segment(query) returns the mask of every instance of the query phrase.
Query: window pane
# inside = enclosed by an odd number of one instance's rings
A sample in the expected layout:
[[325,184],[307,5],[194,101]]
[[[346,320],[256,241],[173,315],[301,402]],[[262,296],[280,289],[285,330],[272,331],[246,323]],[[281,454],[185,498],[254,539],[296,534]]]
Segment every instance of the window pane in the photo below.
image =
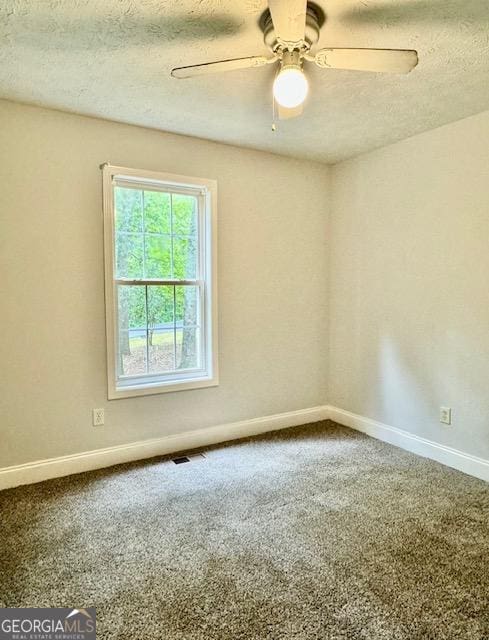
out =
[[175,286],[175,301],[176,305],[175,312],[176,327],[189,326],[194,326],[200,324],[199,319],[199,287],[195,286]]
[[149,348],[149,372],[152,373],[173,371],[175,369],[174,352],[175,348],[174,343],[174,286],[148,286],[148,326]]
[[144,190],[144,222],[145,232],[150,233],[160,233],[171,234],[171,197],[168,193],[149,191]]
[[116,233],[116,277],[121,278],[139,278],[143,277],[143,235],[140,233]]
[[190,328],[186,327],[176,330],[176,354],[177,368],[178,370],[200,368],[200,329],[194,327]]
[[197,258],[196,243],[195,239],[187,237],[175,236],[173,240],[174,277],[180,279],[191,279],[196,278],[197,268]]
[[116,231],[125,231],[142,232],[142,191],[135,189],[115,187],[114,191],[115,203],[115,227]]
[[147,371],[146,312],[145,286],[138,286],[118,285],[118,310],[119,360],[119,375],[132,375],[143,374]]
[[146,248],[146,257],[145,262],[146,270],[145,277],[150,278],[171,278],[171,236],[147,235],[145,237]]
[[[112,239],[105,234],[106,256],[113,256],[106,263],[113,263],[113,274],[106,274],[106,282],[114,287],[115,306],[107,310],[107,322],[113,323],[107,334],[115,333],[115,361],[111,363],[109,398],[172,390],[179,383],[193,389],[195,379],[214,381],[211,363],[212,327],[207,327],[208,313],[204,313],[204,302],[213,299],[212,283],[206,280],[206,266],[212,248],[209,235],[213,221],[210,192],[193,183],[191,179],[173,182],[169,176],[135,170],[117,173],[110,166],[104,169],[104,218],[114,230]],[[115,372],[116,384],[112,385]]]
[[173,234],[197,235],[197,199],[193,196],[176,194],[172,194],[172,201],[173,225]]

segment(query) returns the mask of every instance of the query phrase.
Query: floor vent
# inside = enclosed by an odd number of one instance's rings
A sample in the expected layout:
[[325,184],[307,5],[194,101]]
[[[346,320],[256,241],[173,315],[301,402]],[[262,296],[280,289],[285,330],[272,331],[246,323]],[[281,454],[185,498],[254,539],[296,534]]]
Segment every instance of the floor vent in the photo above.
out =
[[205,458],[204,454],[200,453],[196,453],[198,454],[194,454],[187,456],[183,456],[172,459],[172,461],[176,464],[181,464],[189,462],[194,461],[200,460]]

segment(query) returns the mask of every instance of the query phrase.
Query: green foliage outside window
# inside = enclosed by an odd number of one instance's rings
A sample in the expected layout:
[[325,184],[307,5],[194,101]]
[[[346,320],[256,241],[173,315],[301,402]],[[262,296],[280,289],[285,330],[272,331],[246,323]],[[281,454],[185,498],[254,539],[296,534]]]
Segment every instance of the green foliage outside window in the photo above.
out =
[[[115,187],[115,205],[116,277],[134,279],[194,279],[197,274],[197,211],[196,200],[193,196]],[[121,351],[129,354],[129,329],[148,327],[151,345],[154,327],[171,326],[176,322],[177,326],[195,325],[197,321],[197,288],[192,286],[119,286],[119,308],[121,335]]]

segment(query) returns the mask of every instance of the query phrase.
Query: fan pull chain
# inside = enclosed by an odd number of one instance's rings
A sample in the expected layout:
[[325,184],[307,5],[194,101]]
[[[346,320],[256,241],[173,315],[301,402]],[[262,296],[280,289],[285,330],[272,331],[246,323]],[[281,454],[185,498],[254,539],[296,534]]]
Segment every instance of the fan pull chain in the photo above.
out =
[[275,99],[272,93],[272,121],[271,128],[272,132],[275,132],[277,128],[276,125],[276,116]]

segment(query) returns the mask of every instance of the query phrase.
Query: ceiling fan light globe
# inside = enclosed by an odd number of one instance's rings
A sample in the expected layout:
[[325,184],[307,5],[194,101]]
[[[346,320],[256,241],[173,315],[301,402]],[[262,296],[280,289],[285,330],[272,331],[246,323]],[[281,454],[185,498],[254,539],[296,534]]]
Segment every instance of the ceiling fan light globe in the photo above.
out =
[[281,70],[275,79],[273,86],[273,94],[275,99],[278,104],[285,108],[294,108],[302,104],[306,99],[308,92],[308,82],[306,77],[300,68],[293,67],[289,67]]

